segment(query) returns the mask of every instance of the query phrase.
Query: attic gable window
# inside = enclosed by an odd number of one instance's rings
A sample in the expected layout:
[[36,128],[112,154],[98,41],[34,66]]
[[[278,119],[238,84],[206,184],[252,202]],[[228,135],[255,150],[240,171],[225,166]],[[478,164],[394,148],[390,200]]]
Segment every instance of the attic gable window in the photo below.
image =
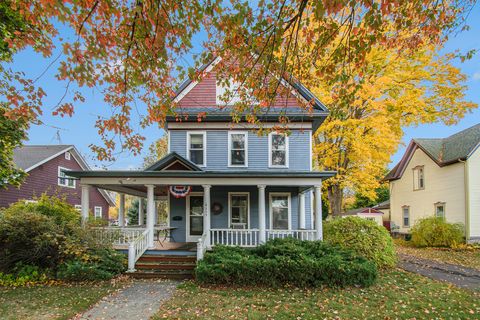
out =
[[187,156],[190,161],[200,166],[206,166],[206,132],[187,132]]
[[413,189],[416,190],[423,190],[425,187],[425,181],[424,166],[418,166],[414,168],[413,169]]
[[228,139],[228,152],[229,152],[228,156],[229,166],[236,167],[244,167],[248,166],[248,132],[233,132],[229,132]]
[[58,185],[61,186],[72,188],[75,188],[76,186],[76,182],[74,178],[70,177],[65,173],[71,169],[64,168],[62,167],[58,167]]
[[68,152],[65,152],[65,158],[66,160],[70,160],[71,159],[71,155],[70,152],[66,151]]
[[289,158],[288,149],[289,149],[288,144],[288,138],[285,134],[271,133],[269,135],[269,167],[281,167],[285,168],[288,167]]

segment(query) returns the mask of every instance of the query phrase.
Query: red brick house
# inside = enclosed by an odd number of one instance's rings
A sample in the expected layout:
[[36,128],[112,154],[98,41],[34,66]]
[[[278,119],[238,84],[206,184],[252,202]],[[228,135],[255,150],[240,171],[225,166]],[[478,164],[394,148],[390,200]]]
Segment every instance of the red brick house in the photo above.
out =
[[[25,171],[28,175],[20,188],[10,187],[5,190],[0,190],[0,207],[7,207],[12,203],[22,200],[32,200],[35,196],[39,196],[45,192],[50,195],[55,195],[64,196],[68,202],[79,210],[81,207],[81,187],[78,181],[74,179],[65,178],[65,171],[74,170],[74,171],[91,170],[83,158],[73,145],[31,145],[18,148],[14,151],[14,160],[17,166]],[[104,190],[94,188],[90,188],[90,212],[96,216],[108,219],[109,206],[115,206],[115,201],[113,197]]]

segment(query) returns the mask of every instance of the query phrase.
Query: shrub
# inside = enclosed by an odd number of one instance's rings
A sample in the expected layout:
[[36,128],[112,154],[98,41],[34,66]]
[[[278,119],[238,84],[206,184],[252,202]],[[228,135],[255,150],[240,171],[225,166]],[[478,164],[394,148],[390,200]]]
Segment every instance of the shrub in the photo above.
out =
[[336,219],[325,223],[324,232],[324,238],[326,242],[339,246],[343,248],[352,250],[358,255],[362,256],[375,263],[378,268],[393,267],[396,263],[396,256],[392,239],[387,230],[373,221],[368,220],[357,217],[345,217],[347,218]]
[[454,224],[446,222],[443,218],[429,217],[420,220],[416,222],[411,231],[411,241],[414,246],[419,247],[452,247],[464,242],[464,229],[462,224]]
[[265,245],[252,249],[218,246],[211,252],[207,252],[204,259],[197,264],[196,273],[197,282],[208,284],[231,284],[252,286],[259,285],[270,286],[293,285],[301,287],[315,287],[325,285],[332,287],[357,286],[369,286],[375,282],[377,275],[375,264],[361,257],[355,256],[352,252],[321,242],[302,241],[290,238],[269,240]]
[[20,211],[14,213],[6,212],[0,219],[0,271],[7,272],[11,271],[18,263],[33,265],[43,268],[50,268],[54,267],[60,262],[61,258],[60,248],[61,244],[66,238],[62,232],[62,228],[57,225],[52,218],[38,213]]
[[[104,279],[110,278],[124,270],[124,256],[111,249],[111,243],[103,243],[96,240],[93,233],[86,229],[80,227],[79,213],[71,206],[58,199],[44,195],[38,199],[38,203],[29,203],[19,202],[4,210],[0,215],[0,271],[11,275],[16,265],[21,264],[37,267],[41,270],[50,269],[53,275],[58,274],[64,279],[79,280]],[[86,275],[88,270],[92,270],[92,275]],[[17,276],[13,275],[8,278],[13,279]]]
[[13,273],[5,274],[0,271],[0,286],[9,286],[14,287],[46,283],[50,280],[46,273],[36,266],[19,264],[14,268]]

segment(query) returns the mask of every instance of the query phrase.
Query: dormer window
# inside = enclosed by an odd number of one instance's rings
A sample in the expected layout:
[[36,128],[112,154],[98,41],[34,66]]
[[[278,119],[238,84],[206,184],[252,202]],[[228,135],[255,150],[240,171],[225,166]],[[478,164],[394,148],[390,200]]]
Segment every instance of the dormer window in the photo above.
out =
[[239,132],[233,131],[235,132],[229,132],[228,139],[228,160],[229,166],[234,167],[248,167],[248,132]]
[[187,132],[187,156],[190,161],[200,166],[206,166],[206,132]]
[[289,156],[288,153],[288,137],[284,134],[270,133],[269,138],[269,166],[272,167],[284,167],[284,168],[288,167]]
[[413,168],[414,190],[423,190],[425,187],[425,183],[424,166],[416,166],[418,167]]

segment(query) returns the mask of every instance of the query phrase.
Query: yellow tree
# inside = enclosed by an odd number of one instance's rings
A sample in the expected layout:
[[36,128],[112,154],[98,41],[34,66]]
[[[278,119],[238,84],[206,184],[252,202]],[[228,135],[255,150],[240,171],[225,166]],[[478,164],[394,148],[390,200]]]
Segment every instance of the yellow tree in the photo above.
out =
[[313,91],[329,108],[331,113],[315,135],[314,156],[314,163],[317,168],[338,171],[337,176],[325,182],[331,212],[335,215],[341,212],[344,193],[346,189],[359,193],[372,199],[375,197],[375,188],[379,187],[379,178],[389,162],[391,156],[397,149],[403,135],[403,128],[413,125],[441,121],[448,125],[456,122],[477,105],[464,100],[466,76],[451,64],[456,57],[452,54],[439,55],[440,47],[429,44],[425,44],[413,50],[398,53],[398,48],[376,46],[366,57],[366,64],[360,67],[352,66],[337,68],[343,72],[342,81],[330,82],[313,70],[311,77],[317,84]]

